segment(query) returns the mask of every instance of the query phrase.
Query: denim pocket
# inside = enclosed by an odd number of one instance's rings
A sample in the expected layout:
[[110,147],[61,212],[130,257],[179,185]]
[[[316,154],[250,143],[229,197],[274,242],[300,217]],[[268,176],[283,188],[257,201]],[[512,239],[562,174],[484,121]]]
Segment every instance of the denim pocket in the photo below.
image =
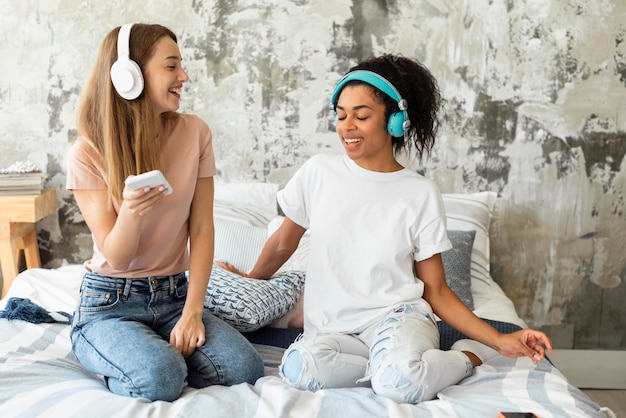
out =
[[80,298],[80,305],[79,307],[81,312],[103,312],[112,309],[120,302],[122,290],[115,289],[105,290],[94,288],[88,286],[84,288]]
[[188,289],[188,283],[186,279],[182,279],[177,282],[175,286],[174,291],[173,293],[175,297],[181,299],[186,298]]

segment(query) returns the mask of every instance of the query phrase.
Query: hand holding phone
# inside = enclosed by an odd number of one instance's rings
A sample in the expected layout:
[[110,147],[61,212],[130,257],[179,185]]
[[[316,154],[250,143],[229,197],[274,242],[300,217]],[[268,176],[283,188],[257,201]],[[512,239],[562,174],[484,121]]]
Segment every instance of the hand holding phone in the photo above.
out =
[[125,181],[126,186],[133,190],[136,190],[141,188],[148,187],[152,188],[161,185],[165,186],[165,190],[164,194],[168,195],[172,193],[173,189],[165,178],[160,170],[151,170],[153,171],[146,172],[139,175],[127,178]]

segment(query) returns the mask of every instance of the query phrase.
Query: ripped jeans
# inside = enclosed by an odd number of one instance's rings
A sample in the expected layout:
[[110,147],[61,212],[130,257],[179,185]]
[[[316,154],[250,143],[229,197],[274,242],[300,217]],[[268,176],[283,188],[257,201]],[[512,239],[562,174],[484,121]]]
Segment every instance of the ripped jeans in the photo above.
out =
[[315,391],[326,388],[370,386],[375,393],[401,403],[417,403],[435,398],[439,391],[472,374],[472,364],[461,351],[443,351],[439,349],[439,334],[432,310],[424,300],[423,303],[399,303],[383,321],[360,334],[324,334],[302,338],[293,343],[284,353],[280,368],[280,375],[289,384],[299,389]]

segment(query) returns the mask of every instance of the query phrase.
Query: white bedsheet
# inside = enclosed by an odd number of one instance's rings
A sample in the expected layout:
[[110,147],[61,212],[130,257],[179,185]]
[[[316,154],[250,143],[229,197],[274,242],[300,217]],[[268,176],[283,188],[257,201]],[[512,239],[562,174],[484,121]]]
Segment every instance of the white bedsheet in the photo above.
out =
[[[0,319],[0,417],[223,417],[429,417],[496,417],[499,411],[533,411],[541,417],[610,417],[610,411],[603,415],[599,406],[571,384],[545,359],[536,367],[527,358],[513,359],[499,356],[476,369],[474,375],[442,391],[438,399],[415,405],[399,404],[375,395],[369,388],[335,389],[323,390],[313,393],[290,388],[275,376],[275,368],[283,349],[265,346],[257,347],[266,361],[267,376],[258,380],[255,385],[242,384],[231,387],[215,386],[202,389],[187,388],[176,402],[153,402],[114,395],[101,382],[78,363],[71,352],[68,324],[38,324]],[[73,312],[83,271],[82,266],[66,266],[56,270],[32,269],[18,275],[7,296],[0,302],[1,310],[9,297],[26,297],[49,310]],[[522,324],[509,301],[496,285],[489,301],[483,301],[477,309],[478,315],[491,319]]]

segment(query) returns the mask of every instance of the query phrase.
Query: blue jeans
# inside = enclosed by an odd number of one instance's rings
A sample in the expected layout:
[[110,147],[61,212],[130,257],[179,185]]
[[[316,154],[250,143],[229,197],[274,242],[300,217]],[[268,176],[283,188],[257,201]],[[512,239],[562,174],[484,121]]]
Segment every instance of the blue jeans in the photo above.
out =
[[103,376],[110,390],[114,393],[126,396],[168,401],[177,400],[186,384],[198,388],[214,385],[232,385],[244,382],[253,384],[264,372],[262,359],[251,344],[236,330],[205,310],[203,317],[206,333],[206,343],[186,358],[169,343],[170,333],[181,316],[188,288],[185,274],[134,279],[107,277],[87,272],[83,279],[80,296],[72,325],[71,336],[74,355],[89,371]]

